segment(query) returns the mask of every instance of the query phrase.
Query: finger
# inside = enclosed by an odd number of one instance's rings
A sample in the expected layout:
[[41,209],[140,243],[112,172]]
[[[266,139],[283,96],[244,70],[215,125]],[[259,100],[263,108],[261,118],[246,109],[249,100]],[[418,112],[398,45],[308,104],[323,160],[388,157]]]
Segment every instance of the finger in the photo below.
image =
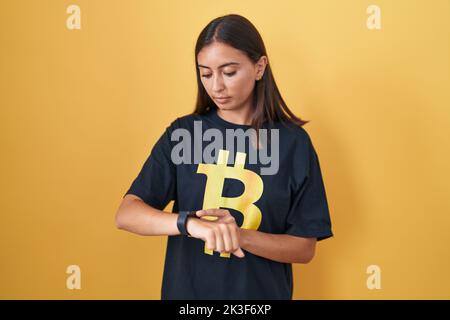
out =
[[239,248],[239,241],[236,227],[229,225],[230,232],[232,244],[232,248],[235,249]]
[[232,251],[233,247],[232,239],[231,236],[229,228],[226,224],[222,224],[221,226],[222,234],[224,241],[224,251],[228,253]]
[[216,240],[214,232],[211,231],[206,237],[206,244],[208,249],[211,250],[215,250],[216,246]]
[[219,219],[218,217],[214,216],[213,216],[206,211],[208,210],[200,210],[196,211],[196,216],[201,219],[211,221],[215,221]]
[[236,220],[231,214],[226,214],[226,215],[218,217],[214,220],[216,223],[231,224],[237,225]]
[[213,216],[212,212],[209,210],[200,210],[196,211],[196,216],[200,218],[206,216]]
[[231,214],[220,218],[219,219],[220,221],[224,221],[223,222],[228,224],[237,225],[236,220]]
[[231,212],[230,214],[229,210],[225,209],[220,209],[220,208],[215,210],[217,215],[223,217],[231,216]]
[[197,210],[196,212],[196,216],[198,217],[202,216],[201,215],[202,210]]
[[233,252],[233,254],[240,258],[244,258],[245,256],[245,255],[242,249],[240,247],[239,249]]
[[216,244],[216,248],[214,249],[218,252],[222,252],[224,249],[224,241],[222,236],[222,232],[218,231],[216,231],[215,234]]
[[217,216],[221,216],[220,211],[220,209],[218,208],[211,208],[209,209],[205,209],[206,215]]
[[196,216],[199,217],[204,216],[206,214],[206,210],[197,210],[196,212]]
[[198,217],[207,216],[209,216],[222,217],[227,215],[228,210],[218,209],[216,209],[212,208],[214,209],[205,209],[197,211],[196,213]]

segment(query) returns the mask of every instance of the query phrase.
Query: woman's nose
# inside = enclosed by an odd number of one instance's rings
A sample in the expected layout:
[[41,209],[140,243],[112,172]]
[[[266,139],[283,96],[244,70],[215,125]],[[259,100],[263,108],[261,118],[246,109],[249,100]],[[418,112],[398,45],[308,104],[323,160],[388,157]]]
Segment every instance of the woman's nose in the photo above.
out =
[[215,93],[223,91],[224,88],[224,84],[222,78],[220,76],[216,76],[214,77],[213,78],[212,91]]

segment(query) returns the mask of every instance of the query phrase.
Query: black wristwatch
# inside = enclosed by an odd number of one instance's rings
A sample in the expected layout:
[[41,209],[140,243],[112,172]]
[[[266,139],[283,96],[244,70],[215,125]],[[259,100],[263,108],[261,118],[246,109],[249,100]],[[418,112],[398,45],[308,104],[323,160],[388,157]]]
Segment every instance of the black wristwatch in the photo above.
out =
[[181,235],[185,235],[190,236],[190,234],[188,233],[186,228],[187,220],[190,217],[197,217],[196,215],[196,211],[180,211],[177,220],[177,225],[179,232],[180,230]]

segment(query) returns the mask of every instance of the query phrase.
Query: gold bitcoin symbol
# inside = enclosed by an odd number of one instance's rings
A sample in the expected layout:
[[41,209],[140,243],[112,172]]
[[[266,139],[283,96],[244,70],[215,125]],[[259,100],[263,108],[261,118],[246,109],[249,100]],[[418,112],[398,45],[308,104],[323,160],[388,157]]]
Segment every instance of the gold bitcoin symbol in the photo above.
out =
[[[197,171],[198,173],[207,175],[203,206],[205,209],[222,207],[236,210],[242,213],[244,217],[241,228],[257,230],[261,222],[262,215],[260,209],[254,204],[261,196],[263,192],[263,182],[260,176],[251,170],[244,169],[246,157],[246,153],[237,152],[234,166],[227,166],[229,151],[225,150],[219,150],[217,164],[199,164]],[[222,197],[222,192],[225,178],[228,178],[240,180],[244,185],[244,190],[243,194],[237,197]],[[205,242],[204,253],[212,255],[214,251],[208,249]],[[220,256],[229,258],[231,253],[221,253]],[[205,218],[212,221],[217,219],[217,217],[207,216]]]

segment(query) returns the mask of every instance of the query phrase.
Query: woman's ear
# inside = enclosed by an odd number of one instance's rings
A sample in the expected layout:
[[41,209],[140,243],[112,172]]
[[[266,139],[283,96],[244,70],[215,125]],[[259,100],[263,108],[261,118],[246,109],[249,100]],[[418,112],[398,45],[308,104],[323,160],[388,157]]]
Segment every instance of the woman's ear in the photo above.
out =
[[266,65],[268,64],[268,60],[266,56],[262,55],[256,64],[256,68],[257,72],[256,76],[256,80],[260,80],[263,76],[265,69]]

